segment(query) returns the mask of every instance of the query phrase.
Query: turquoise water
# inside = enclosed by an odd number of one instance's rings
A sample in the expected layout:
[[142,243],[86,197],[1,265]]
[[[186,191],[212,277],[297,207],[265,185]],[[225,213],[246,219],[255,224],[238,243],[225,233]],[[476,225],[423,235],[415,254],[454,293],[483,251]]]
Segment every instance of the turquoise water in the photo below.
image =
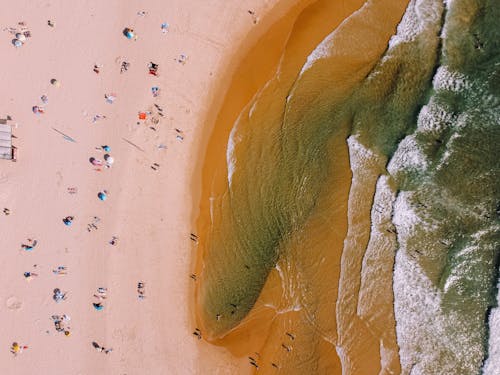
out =
[[[322,357],[328,352],[311,343],[321,340],[331,343],[343,367],[335,372],[361,373],[363,338],[375,344],[379,363],[371,367],[374,374],[385,368],[408,374],[476,374],[489,361],[484,373],[493,374],[500,359],[488,354],[500,329],[493,324],[489,314],[496,305],[499,264],[500,150],[500,5],[498,1],[460,0],[448,1],[424,0],[410,2],[395,34],[378,55],[374,52],[368,57],[344,36],[342,27],[326,39],[292,80],[278,76],[259,92],[235,124],[227,144],[228,171],[227,192],[213,199],[207,257],[199,296],[205,322],[212,326],[213,337],[220,337],[238,325],[256,303],[270,272],[281,271],[282,285],[294,289],[280,297],[305,316],[290,326],[309,332],[312,351],[302,371],[326,372]],[[342,70],[344,54],[350,58],[352,71]],[[370,25],[360,25],[383,39],[382,32]],[[336,192],[343,183],[349,191],[348,196]],[[349,224],[347,232],[337,231],[341,221]],[[370,295],[378,293],[383,302],[371,300]],[[380,309],[388,309],[387,317],[381,317]],[[342,237],[333,247],[332,236]]]

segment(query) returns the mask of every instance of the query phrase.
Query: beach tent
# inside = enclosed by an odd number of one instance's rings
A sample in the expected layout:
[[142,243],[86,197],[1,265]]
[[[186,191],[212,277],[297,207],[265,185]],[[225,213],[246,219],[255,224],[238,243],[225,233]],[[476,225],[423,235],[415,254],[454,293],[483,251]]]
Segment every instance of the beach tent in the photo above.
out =
[[0,124],[0,159],[4,159],[11,160],[13,159],[12,144],[12,130],[10,125],[6,124]]

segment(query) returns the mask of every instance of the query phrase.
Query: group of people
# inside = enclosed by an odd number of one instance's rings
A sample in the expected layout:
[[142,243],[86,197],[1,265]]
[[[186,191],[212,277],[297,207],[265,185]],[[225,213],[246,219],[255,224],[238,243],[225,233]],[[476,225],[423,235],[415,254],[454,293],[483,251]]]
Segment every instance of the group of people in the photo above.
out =
[[99,311],[104,309],[104,306],[103,301],[107,299],[107,288],[102,287],[98,287],[100,288],[97,288],[97,292],[92,296],[95,298],[95,302],[93,302],[93,308]]
[[[71,336],[71,329],[69,325],[70,317],[65,314],[55,314],[50,317],[56,331],[67,336]],[[103,160],[91,157],[89,162],[100,171],[100,167],[110,168],[114,161],[110,154],[111,149],[107,144],[95,148],[104,153]],[[157,130],[156,126],[164,115],[163,110],[158,104],[154,104],[154,108],[149,112],[140,113],[140,120],[145,120],[147,116],[151,116],[152,130]],[[93,297],[92,305],[96,311],[103,310],[107,297],[107,288],[99,287]],[[56,287],[53,291],[52,298],[55,303],[60,303],[68,299],[68,292]],[[48,103],[48,95],[41,95],[41,102],[32,107],[33,112],[38,115],[45,113],[45,107]],[[35,238],[29,238],[20,246],[23,251],[31,251],[37,246],[38,242]],[[140,280],[137,284],[137,293],[138,299],[142,300],[146,298],[146,283]],[[150,61],[147,65],[147,74],[159,77],[159,64]],[[28,346],[13,342],[10,351],[15,355],[22,353]],[[137,35],[133,28],[125,28],[122,33],[129,39],[137,40]],[[54,275],[67,275],[68,271],[66,266],[60,265],[52,270]],[[98,351],[107,354],[114,349],[105,347],[93,341],[92,346]],[[121,74],[128,71],[131,65],[126,59],[119,60]],[[117,93],[105,93],[104,98],[107,103],[112,104],[117,100]],[[63,225],[71,227],[75,220],[75,216],[69,215],[62,218]],[[86,227],[89,232],[98,229],[97,224],[100,218],[94,217],[93,221]],[[160,94],[160,86],[154,85],[151,89],[152,98],[157,98]],[[102,65],[95,63],[91,69],[99,76],[104,69]],[[26,271],[22,274],[28,280],[38,276],[38,272]],[[183,66],[187,61],[187,55],[182,54],[175,60]],[[96,123],[100,120],[106,120],[106,115],[97,114],[92,119],[92,123]],[[106,200],[109,191],[102,190],[97,195],[100,200]],[[78,193],[78,188],[70,185],[67,189],[68,194],[74,195]],[[177,139],[181,141],[185,138],[181,129],[175,129]],[[114,246],[118,244],[118,237],[114,235],[108,243]],[[162,32],[166,33],[169,26],[166,22],[161,25]],[[60,86],[59,80],[51,79],[50,83],[56,87]],[[155,170],[159,170],[160,164],[155,162],[150,167]],[[3,208],[4,215],[11,215],[10,208]],[[201,330],[195,329],[195,334],[201,340]],[[53,21],[48,20],[48,27],[55,27]],[[196,242],[198,241],[197,235],[192,234],[191,239]],[[162,143],[158,148],[167,148]]]
[[61,315],[52,315],[51,319],[54,323],[55,328],[57,332],[65,333],[63,334],[66,336],[70,336],[71,332],[70,331],[71,328],[66,324],[71,320],[69,316],[65,314]]
[[145,283],[143,282],[138,282],[137,288],[138,298],[140,299],[144,299],[146,297],[145,294]]

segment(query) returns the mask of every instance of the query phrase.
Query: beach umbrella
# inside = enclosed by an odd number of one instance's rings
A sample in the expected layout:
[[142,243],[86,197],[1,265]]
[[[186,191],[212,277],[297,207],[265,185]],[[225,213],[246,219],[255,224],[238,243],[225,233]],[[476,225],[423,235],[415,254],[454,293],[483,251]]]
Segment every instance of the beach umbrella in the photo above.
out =
[[103,192],[99,192],[98,194],[98,198],[102,201],[106,200],[107,198],[107,194]]
[[106,145],[102,146],[102,147],[104,151],[109,152],[110,151],[110,147]]
[[12,43],[15,47],[21,47],[23,44],[23,42],[18,39],[14,39],[13,38]]
[[104,306],[100,303],[93,303],[94,308],[99,311],[104,309]]
[[16,33],[15,37],[22,42],[26,41],[26,36],[24,34],[20,33]]
[[123,31],[123,33],[127,39],[131,39],[134,38],[134,30],[130,28],[125,28]]
[[50,80],[50,83],[55,86],[58,87],[60,87],[60,83],[56,78],[55,80],[54,78]]

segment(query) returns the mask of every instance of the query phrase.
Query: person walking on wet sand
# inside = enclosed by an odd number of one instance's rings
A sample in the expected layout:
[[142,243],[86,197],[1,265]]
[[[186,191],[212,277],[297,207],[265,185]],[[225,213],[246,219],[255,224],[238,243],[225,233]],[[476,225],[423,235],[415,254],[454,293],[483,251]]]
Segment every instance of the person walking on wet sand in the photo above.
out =
[[195,332],[194,330],[193,335],[195,335],[198,339],[199,340],[203,339],[202,338],[202,335],[200,330],[197,328],[195,328]]
[[190,238],[193,242],[198,243],[198,236],[196,234],[192,233],[190,233]]

